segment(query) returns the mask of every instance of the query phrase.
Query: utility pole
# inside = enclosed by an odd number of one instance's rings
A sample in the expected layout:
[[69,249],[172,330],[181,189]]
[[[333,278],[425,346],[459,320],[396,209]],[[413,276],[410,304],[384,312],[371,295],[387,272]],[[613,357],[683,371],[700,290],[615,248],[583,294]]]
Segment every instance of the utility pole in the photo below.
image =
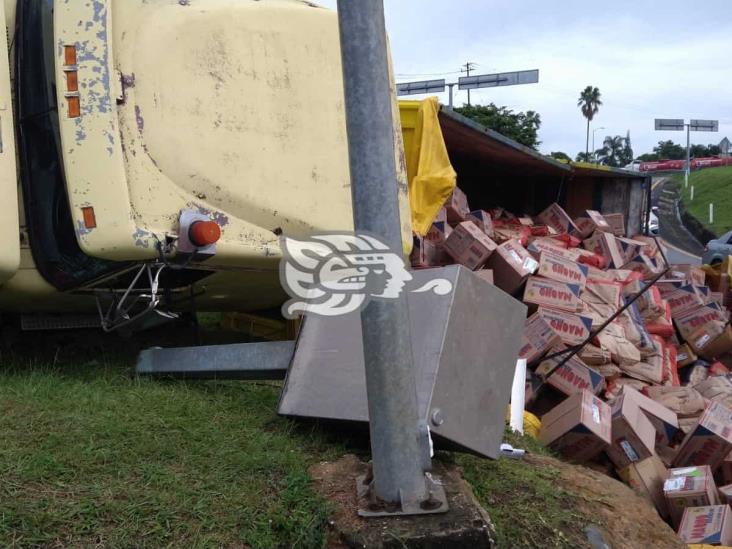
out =
[[[361,315],[373,474],[368,495],[373,507],[359,510],[359,515],[370,516],[389,514],[389,506],[399,508],[394,514],[418,514],[428,512],[431,505],[430,488],[425,472],[424,445],[427,441],[420,434],[415,377],[407,299],[404,293],[397,299],[371,301]],[[400,222],[393,135],[392,98],[390,91],[383,0],[337,0],[343,67],[347,129],[355,231],[370,232],[400,254],[403,248]]]
[[685,188],[688,188],[690,172],[690,134],[691,124],[686,124],[687,135],[686,150],[685,178]]
[[[473,71],[474,70],[477,64],[473,62],[466,62],[466,64],[462,66],[461,67],[461,72],[467,73],[466,74],[466,76],[469,77],[472,70]],[[470,89],[467,90],[468,96],[468,106],[472,105],[471,104],[471,96]]]

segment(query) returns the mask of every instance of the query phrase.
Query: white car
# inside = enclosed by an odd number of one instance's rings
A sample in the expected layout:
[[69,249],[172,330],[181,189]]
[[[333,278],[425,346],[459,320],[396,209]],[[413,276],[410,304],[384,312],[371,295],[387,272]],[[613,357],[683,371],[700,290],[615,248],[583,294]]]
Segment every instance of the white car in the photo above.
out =
[[659,234],[659,220],[657,215],[658,211],[658,206],[652,207],[649,215],[648,224],[648,231],[650,234],[657,235]]

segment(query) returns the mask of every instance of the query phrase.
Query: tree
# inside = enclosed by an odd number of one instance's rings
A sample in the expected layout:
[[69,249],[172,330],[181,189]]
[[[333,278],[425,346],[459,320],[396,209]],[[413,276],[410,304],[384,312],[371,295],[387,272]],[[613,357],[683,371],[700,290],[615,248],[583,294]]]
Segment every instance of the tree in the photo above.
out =
[[551,157],[558,160],[569,162],[571,161],[571,159],[566,153],[559,151],[557,152],[552,152],[550,153],[550,157]]
[[540,114],[530,110],[523,112],[515,112],[505,106],[499,107],[491,103],[487,105],[465,105],[454,110],[482,125],[495,131],[528,147],[537,149],[540,144],[538,140],[538,133],[541,123]]
[[718,145],[712,144],[706,145],[692,145],[690,148],[690,153],[691,157],[698,158],[708,157],[715,156],[719,155],[721,151]]
[[646,153],[639,156],[638,160],[642,162],[650,162],[657,161],[660,159],[657,153]]
[[599,108],[602,104],[600,91],[597,87],[587,86],[580,94],[577,104],[580,108],[583,115],[587,120],[586,151],[585,149],[586,157],[589,157],[589,144],[590,124],[594,117],[599,112]]
[[665,141],[659,141],[658,145],[652,150],[658,157],[658,159],[681,160],[686,158],[686,149],[670,140]]
[[576,157],[576,161],[579,162],[592,162],[593,158],[592,159],[592,154],[588,152],[579,152]]
[[619,166],[625,166],[632,163],[634,159],[634,156],[631,143],[630,133],[628,129],[626,136],[624,140],[623,149],[620,156],[619,161]]
[[626,164],[621,164],[624,148],[625,141],[623,137],[619,136],[607,136],[604,140],[602,148],[597,150],[596,153],[600,164],[606,165],[612,167],[619,167]]

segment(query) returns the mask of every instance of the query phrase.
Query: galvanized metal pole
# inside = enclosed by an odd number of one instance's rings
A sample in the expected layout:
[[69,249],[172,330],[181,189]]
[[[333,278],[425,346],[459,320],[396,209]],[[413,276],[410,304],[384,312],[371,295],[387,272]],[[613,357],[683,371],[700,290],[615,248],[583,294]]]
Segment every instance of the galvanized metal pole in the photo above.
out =
[[685,188],[688,188],[690,171],[690,124],[686,124],[687,134],[686,155],[685,178]]
[[[345,90],[345,98],[355,227],[357,231],[370,231],[401,254],[403,248],[400,223],[394,147],[392,108],[383,4],[383,0],[338,0],[338,7]],[[427,487],[420,454],[416,389],[406,295],[399,299],[372,301],[361,314],[374,480],[372,486],[373,495],[386,502],[412,503],[427,500]]]

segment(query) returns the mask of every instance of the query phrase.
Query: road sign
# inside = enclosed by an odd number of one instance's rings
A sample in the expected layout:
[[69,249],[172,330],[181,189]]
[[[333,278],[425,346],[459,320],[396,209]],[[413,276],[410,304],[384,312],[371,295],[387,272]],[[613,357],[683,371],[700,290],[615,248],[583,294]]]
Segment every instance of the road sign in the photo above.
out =
[[692,119],[690,122],[690,131],[701,131],[718,132],[719,123],[718,120],[698,120]]
[[446,83],[445,79],[440,79],[436,80],[432,80],[412,82],[397,84],[397,94],[400,95],[429,94],[427,93],[439,93],[445,91]]
[[685,127],[684,119],[655,119],[655,129],[658,131],[683,131]]
[[482,88],[539,83],[539,70],[538,70],[516,71],[512,72],[481,75],[462,77],[458,78],[458,88],[461,90],[466,90]]

